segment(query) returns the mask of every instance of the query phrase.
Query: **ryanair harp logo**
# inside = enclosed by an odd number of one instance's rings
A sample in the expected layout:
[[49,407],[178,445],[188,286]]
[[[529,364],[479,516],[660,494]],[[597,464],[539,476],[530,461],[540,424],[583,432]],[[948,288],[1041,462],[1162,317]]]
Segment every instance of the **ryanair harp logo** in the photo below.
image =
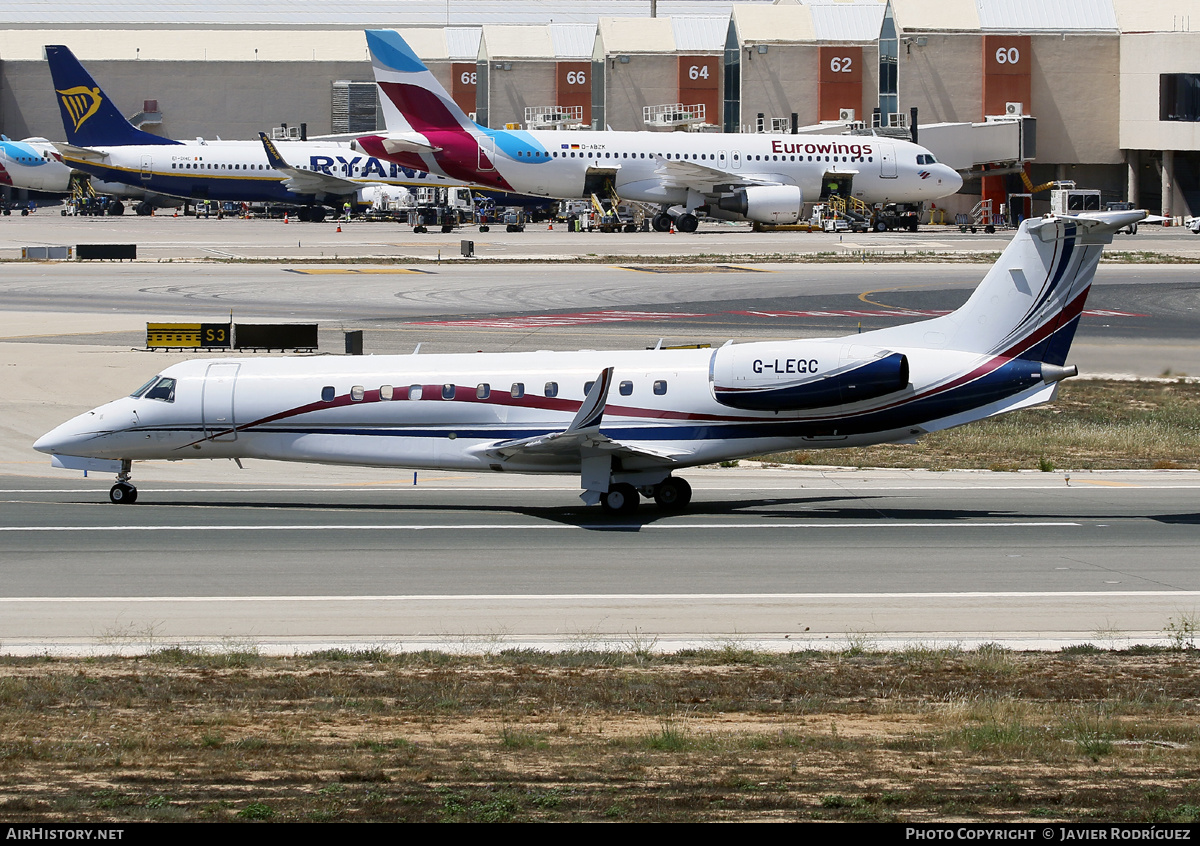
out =
[[74,123],[74,128],[77,132],[82,124],[98,111],[101,101],[100,89],[83,86],[78,86],[67,90],[56,90],[64,107]]

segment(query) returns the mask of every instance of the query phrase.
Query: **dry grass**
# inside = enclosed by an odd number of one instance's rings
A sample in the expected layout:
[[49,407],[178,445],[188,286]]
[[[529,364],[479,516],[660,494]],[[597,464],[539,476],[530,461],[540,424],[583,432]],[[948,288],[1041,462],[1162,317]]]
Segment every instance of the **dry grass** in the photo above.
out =
[[1200,469],[1200,383],[1182,381],[1154,382],[1075,380],[1063,383],[1057,400],[1052,405],[1022,411],[925,436],[917,444],[777,454],[767,458],[780,463],[827,464],[861,467],[893,467],[944,470],[954,468],[999,470],[1140,469]]
[[1200,657],[1191,649],[1108,652],[1089,647],[1053,654],[915,647],[898,653],[767,655],[732,649],[674,655],[504,652],[482,659],[437,654],[333,653],[293,659],[263,658],[250,654],[207,656],[172,649],[143,659],[10,660],[0,665],[0,818],[11,821],[264,820],[288,821],[771,820],[775,819],[1200,821],[1195,784],[1200,772]]

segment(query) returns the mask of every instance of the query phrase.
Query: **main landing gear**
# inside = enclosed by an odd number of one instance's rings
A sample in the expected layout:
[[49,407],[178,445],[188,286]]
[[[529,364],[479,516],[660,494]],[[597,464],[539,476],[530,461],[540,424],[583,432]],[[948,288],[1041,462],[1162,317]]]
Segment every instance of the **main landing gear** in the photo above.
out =
[[640,496],[654,499],[660,510],[669,513],[678,513],[686,509],[691,500],[692,491],[690,485],[684,478],[669,477],[656,485],[637,488],[627,483],[617,483],[612,485],[606,493],[601,496],[600,503],[603,510],[608,513],[628,516],[636,513],[640,504]]
[[685,211],[673,217],[670,213],[662,212],[654,215],[651,221],[652,228],[657,232],[668,232],[673,224],[678,231],[684,233],[692,233],[697,230],[699,222],[695,215]]
[[110,490],[109,495],[110,502],[114,504],[134,504],[137,500],[137,488],[129,483],[131,476],[131,461],[123,459],[121,472],[117,473],[117,480]]

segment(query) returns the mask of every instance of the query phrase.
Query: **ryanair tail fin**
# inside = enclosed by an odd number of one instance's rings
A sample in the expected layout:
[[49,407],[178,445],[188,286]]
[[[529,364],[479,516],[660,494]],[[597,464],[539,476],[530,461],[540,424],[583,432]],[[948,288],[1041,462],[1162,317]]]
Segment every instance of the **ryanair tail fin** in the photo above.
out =
[[45,49],[63,122],[67,143],[81,147],[136,145],[174,145],[180,142],[154,135],[136,128],[126,119],[65,45],[47,45]]
[[951,350],[1024,359],[1060,366],[1064,364],[1105,244],[1111,243],[1114,232],[1146,217],[1144,209],[1044,217],[1024,221],[1003,253],[965,304],[950,314],[931,320],[863,334],[877,344]]

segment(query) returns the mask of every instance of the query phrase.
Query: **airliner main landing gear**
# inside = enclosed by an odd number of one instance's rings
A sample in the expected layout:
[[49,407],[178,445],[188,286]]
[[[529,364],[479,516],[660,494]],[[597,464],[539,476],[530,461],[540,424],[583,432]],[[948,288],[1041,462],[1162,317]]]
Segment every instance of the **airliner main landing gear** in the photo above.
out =
[[109,495],[110,501],[114,504],[134,504],[137,500],[137,488],[129,483],[131,476],[131,460],[122,460],[122,470],[117,475],[117,480],[110,490]]

